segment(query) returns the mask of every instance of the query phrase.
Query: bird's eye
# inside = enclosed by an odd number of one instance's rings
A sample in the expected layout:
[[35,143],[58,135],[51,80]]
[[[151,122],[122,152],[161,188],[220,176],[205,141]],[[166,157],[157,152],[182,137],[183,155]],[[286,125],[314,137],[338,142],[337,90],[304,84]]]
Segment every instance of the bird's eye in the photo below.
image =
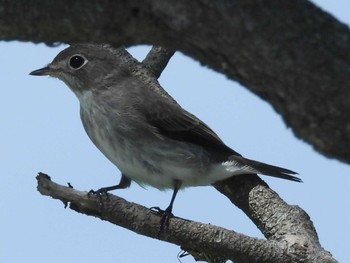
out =
[[72,67],[74,69],[79,69],[87,63],[87,61],[83,56],[79,55],[75,55],[70,58],[69,63],[70,67]]

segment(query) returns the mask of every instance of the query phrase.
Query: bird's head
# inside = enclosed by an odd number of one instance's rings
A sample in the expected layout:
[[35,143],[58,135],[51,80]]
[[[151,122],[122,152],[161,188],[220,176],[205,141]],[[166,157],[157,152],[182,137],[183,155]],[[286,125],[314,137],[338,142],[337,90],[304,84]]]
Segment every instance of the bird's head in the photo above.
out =
[[41,76],[47,75],[53,77],[55,77],[65,82],[78,97],[85,91],[93,89],[103,88],[105,83],[108,78],[122,76],[128,69],[124,67],[116,54],[119,50],[113,49],[110,45],[98,44],[74,44],[59,53],[54,59],[54,60],[45,67],[31,72],[30,75]]

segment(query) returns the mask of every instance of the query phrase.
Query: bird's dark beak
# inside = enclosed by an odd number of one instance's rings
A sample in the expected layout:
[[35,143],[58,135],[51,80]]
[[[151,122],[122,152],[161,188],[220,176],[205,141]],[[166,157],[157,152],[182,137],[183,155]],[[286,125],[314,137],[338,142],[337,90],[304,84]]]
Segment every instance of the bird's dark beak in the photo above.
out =
[[29,73],[29,75],[40,76],[48,75],[52,74],[53,70],[48,66],[46,67],[44,67],[40,69],[35,70]]

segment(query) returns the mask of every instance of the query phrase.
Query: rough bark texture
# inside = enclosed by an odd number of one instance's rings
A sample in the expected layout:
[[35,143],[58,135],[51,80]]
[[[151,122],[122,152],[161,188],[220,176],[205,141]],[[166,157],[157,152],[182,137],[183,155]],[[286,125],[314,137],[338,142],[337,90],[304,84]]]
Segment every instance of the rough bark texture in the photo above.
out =
[[350,105],[348,101],[350,94],[350,33],[347,27],[305,0],[264,0],[222,0],[218,1],[204,0],[189,1],[185,0],[116,1],[108,0],[60,1],[46,0],[29,1],[21,0],[0,0],[0,40],[17,40],[52,43],[63,42],[106,42],[118,45],[150,43],[181,51],[242,84],[272,105],[298,137],[313,145],[315,149],[327,156],[350,163],[350,152],[348,148],[350,141],[350,124],[348,116]]

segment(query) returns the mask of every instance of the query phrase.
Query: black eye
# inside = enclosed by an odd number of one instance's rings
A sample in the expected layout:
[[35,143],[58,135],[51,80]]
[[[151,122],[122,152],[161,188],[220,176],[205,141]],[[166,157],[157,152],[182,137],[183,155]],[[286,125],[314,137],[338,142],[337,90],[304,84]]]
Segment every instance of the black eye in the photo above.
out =
[[86,62],[86,59],[80,55],[75,55],[71,57],[69,61],[69,65],[74,69],[78,69],[82,67]]

